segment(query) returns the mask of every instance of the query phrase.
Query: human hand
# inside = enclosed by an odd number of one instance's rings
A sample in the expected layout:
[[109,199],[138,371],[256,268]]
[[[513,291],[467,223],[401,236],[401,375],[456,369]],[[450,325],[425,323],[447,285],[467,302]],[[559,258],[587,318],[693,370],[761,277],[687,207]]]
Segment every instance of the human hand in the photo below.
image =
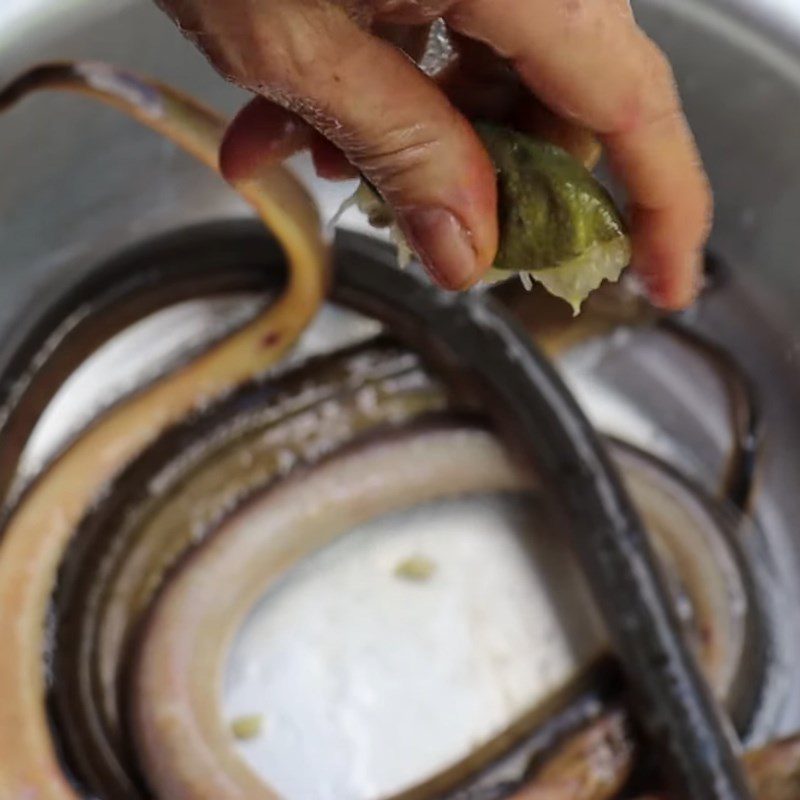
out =
[[[393,207],[407,239],[436,281],[449,288],[464,288],[477,281],[493,261],[497,246],[496,182],[492,163],[467,118],[493,118],[553,139],[585,161],[593,161],[595,134],[629,194],[634,266],[657,304],[677,309],[690,303],[699,284],[703,248],[711,220],[711,194],[665,57],[636,25],[628,0],[248,0],[157,0],[224,76],[259,95],[233,122],[220,155],[223,172],[231,179],[243,178],[262,161],[283,158],[301,147],[310,147],[320,176],[339,179],[361,172]],[[419,56],[431,20],[443,16],[454,35],[458,57],[434,80],[420,71],[409,56]]]

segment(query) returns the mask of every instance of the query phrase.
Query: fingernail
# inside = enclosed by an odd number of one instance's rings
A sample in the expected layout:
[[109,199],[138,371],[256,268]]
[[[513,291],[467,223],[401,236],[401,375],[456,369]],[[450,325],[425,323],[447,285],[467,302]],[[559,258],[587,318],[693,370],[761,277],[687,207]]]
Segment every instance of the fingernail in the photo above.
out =
[[677,310],[681,310],[690,306],[698,297],[702,289],[705,276],[704,266],[705,262],[705,255],[702,251],[689,256],[689,269],[685,279],[676,286],[672,287],[671,307]]
[[706,253],[703,249],[695,257],[696,260],[694,276],[694,280],[692,288],[692,300],[700,295],[706,286],[707,273],[706,268]]
[[692,257],[689,269],[680,280],[675,280],[674,276],[661,272],[643,276],[648,296],[654,305],[665,310],[678,311],[686,309],[697,299],[703,284],[703,275],[701,262],[696,257]]
[[413,208],[401,213],[400,218],[401,225],[410,245],[436,282],[447,289],[465,289],[477,279],[478,269],[476,255],[472,245],[470,234],[466,231],[452,213],[442,208]]

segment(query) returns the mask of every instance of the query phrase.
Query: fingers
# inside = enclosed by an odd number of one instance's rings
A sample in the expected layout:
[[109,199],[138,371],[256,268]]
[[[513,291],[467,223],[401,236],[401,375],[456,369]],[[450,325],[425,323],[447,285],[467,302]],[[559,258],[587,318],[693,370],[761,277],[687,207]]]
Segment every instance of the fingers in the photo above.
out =
[[597,133],[606,148],[611,163],[629,193],[633,229],[634,266],[646,281],[654,300],[668,307],[683,307],[691,301],[698,286],[701,255],[711,220],[711,196],[692,137],[682,113],[671,70],[663,55],[635,25],[627,0],[571,0],[538,0],[533,14],[530,4],[521,4],[516,0],[455,0],[446,18],[458,31],[485,42],[514,63],[527,86],[556,113]]
[[512,67],[485,44],[448,31],[451,54],[437,69],[434,78],[441,90],[445,92],[456,107],[471,119],[507,122],[520,100],[531,97]]
[[710,229],[712,213],[711,191],[700,163],[700,159],[686,121],[676,103],[666,103],[662,115],[653,114],[631,130],[608,134],[602,137],[612,169],[624,180],[631,202],[630,211],[634,249],[634,266],[645,281],[652,297],[664,307],[677,309],[689,305],[699,289],[702,277],[703,249]]
[[310,148],[317,173],[326,180],[343,180],[355,178],[358,172],[347,160],[342,152],[314,130],[297,115],[262,97],[256,97],[239,112],[229,126],[222,143],[219,157],[221,174],[231,183],[252,175],[257,169],[273,163],[279,163],[301,150]]
[[523,85],[513,68],[493,50],[485,44],[453,32],[450,39],[457,56],[437,78],[437,82],[455,105],[472,119],[493,120],[505,123],[516,129],[544,139],[565,149],[590,169],[595,168],[601,153],[601,146],[595,135],[584,126],[556,114],[541,102],[537,101]]
[[515,114],[512,127],[539,137],[560,147],[568,152],[590,170],[595,168],[602,154],[602,148],[596,136],[588,129],[555,114],[549,109],[529,96],[518,108]]
[[[225,171],[248,168],[258,156],[278,157],[310,142],[320,173],[334,176],[347,173],[340,152],[363,172],[393,206],[411,243],[436,278],[449,287],[470,285],[491,262],[496,248],[495,189],[492,167],[472,128],[436,88],[397,49],[362,30],[340,7],[306,0],[277,0],[265,5],[245,5],[247,21],[206,0],[193,0],[201,46],[220,69],[238,82],[285,106],[332,142],[331,148],[290,116],[282,120],[261,106],[261,132],[245,133],[243,124],[234,123],[221,157]],[[701,252],[709,228],[711,200],[695,146],[680,108],[671,72],[662,54],[635,25],[627,1],[537,0],[535,14],[515,0],[443,0],[434,4],[456,29],[491,46],[499,54],[510,59],[529,88],[568,123],[563,125],[534,107],[517,124],[554,140],[590,164],[598,152],[590,132],[597,133],[630,195],[635,265],[658,302],[675,308],[689,303],[698,283]],[[418,17],[420,5],[409,2],[391,6]]]
[[358,171],[347,159],[343,153],[323,136],[315,132],[311,147],[314,166],[317,173],[323,179],[337,181],[354,179],[358,177]]
[[[386,200],[392,204],[408,240],[436,280],[450,288],[462,288],[474,283],[493,261],[497,245],[496,190],[493,166],[473,129],[437,87],[396,48],[363,31],[337,7],[314,3],[283,3],[277,2],[251,21],[256,27],[249,35],[250,54],[246,63],[218,51],[225,42],[207,43],[207,52],[216,52],[237,80],[293,111],[326,137],[378,188]],[[237,150],[230,140],[245,133],[230,135],[227,147]]]
[[262,165],[281,162],[298,151],[310,146],[312,139],[312,129],[298,116],[258,96],[242,109],[231,122],[221,146],[219,158],[221,172],[228,181],[235,182],[250,175]]

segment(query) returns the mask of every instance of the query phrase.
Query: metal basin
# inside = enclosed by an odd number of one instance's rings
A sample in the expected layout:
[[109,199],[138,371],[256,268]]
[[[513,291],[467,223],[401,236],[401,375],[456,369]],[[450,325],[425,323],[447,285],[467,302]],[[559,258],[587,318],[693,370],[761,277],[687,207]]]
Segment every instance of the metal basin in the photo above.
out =
[[[286,787],[288,797],[377,797],[499,729],[551,688],[579,657],[582,649],[547,632],[559,619],[545,599],[547,578],[522,568],[514,534],[524,522],[513,509],[487,502],[413,513],[356,533],[319,558],[248,622],[233,650],[223,702],[233,715],[258,710],[262,691],[273,692],[272,734],[241,747],[249,763]],[[796,411],[800,388],[796,365],[800,354],[800,278],[793,266],[800,239],[795,212],[800,204],[800,9],[794,0],[640,0],[634,5],[640,21],[672,57],[685,101],[714,185],[718,210],[711,248],[730,269],[730,281],[685,321],[732,352],[756,386],[767,429],[754,515],[759,553],[774,590],[775,612],[800,602],[800,423]],[[200,222],[246,216],[249,212],[222,183],[176,150],[112,112],[71,97],[35,97],[0,122],[0,330],[37,302],[39,288],[73,280],[110,255],[157,234]],[[685,353],[656,335],[634,343],[621,340],[579,350],[562,364],[566,376],[598,427],[657,454],[708,489],[727,435],[721,382],[700,374]],[[0,79],[36,61],[55,58],[103,59],[141,70],[189,91],[216,107],[232,113],[246,98],[223,82],[147,0],[77,0],[67,11],[59,0],[6,0],[0,12]],[[170,310],[138,327],[94,358],[56,398],[28,450],[27,468],[34,472],[76,426],[199,336],[210,336],[235,313],[246,313],[250,300],[231,300]],[[800,725],[800,688],[787,678],[782,667],[795,659],[800,625],[789,613],[777,633],[770,686],[749,735],[756,741]],[[456,530],[452,584],[408,597],[380,576],[408,550],[435,549]],[[371,326],[329,309],[295,357],[371,333]],[[320,183],[303,158],[295,160],[329,219],[353,187]],[[308,732],[307,756],[320,764],[314,777],[290,766],[300,725]],[[479,636],[458,625],[465,612],[475,614],[473,586],[483,586],[482,619]],[[368,591],[383,612],[384,626],[364,617],[358,600]],[[338,598],[321,633],[312,610],[334,591]],[[395,660],[374,659],[391,635],[405,643]],[[392,689],[397,665],[419,677],[401,692]],[[364,221],[350,211],[340,224],[366,232]],[[320,679],[320,664],[341,677],[338,684]],[[397,711],[425,707],[425,718]],[[374,567],[366,582],[358,565]],[[415,619],[430,620],[430,627],[419,631]],[[375,729],[390,732],[376,745]]]

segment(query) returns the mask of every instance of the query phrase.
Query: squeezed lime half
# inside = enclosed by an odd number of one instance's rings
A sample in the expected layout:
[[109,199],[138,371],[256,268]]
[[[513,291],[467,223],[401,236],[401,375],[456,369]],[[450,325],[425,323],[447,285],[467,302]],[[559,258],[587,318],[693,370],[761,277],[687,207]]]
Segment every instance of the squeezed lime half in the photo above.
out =
[[[624,221],[609,193],[582,164],[561,148],[502,126],[480,123],[475,126],[497,170],[498,186],[499,249],[493,266],[486,278],[490,281],[504,280],[512,273],[518,274],[527,287],[534,280],[540,282],[550,293],[567,301],[577,315],[585,298],[605,280],[616,281],[630,261],[631,247]],[[355,194],[344,204],[337,217],[350,205],[356,205],[375,227],[388,229],[397,247],[401,266],[408,262],[411,252],[391,210],[371,186],[362,180]]]
[[630,260],[630,243],[625,224],[611,196],[586,168],[561,148],[504,127],[479,123],[476,128],[496,167],[498,179],[499,250],[489,280],[503,279],[513,272],[542,283],[548,291],[570,303],[576,313],[587,296],[605,280],[617,281]]

